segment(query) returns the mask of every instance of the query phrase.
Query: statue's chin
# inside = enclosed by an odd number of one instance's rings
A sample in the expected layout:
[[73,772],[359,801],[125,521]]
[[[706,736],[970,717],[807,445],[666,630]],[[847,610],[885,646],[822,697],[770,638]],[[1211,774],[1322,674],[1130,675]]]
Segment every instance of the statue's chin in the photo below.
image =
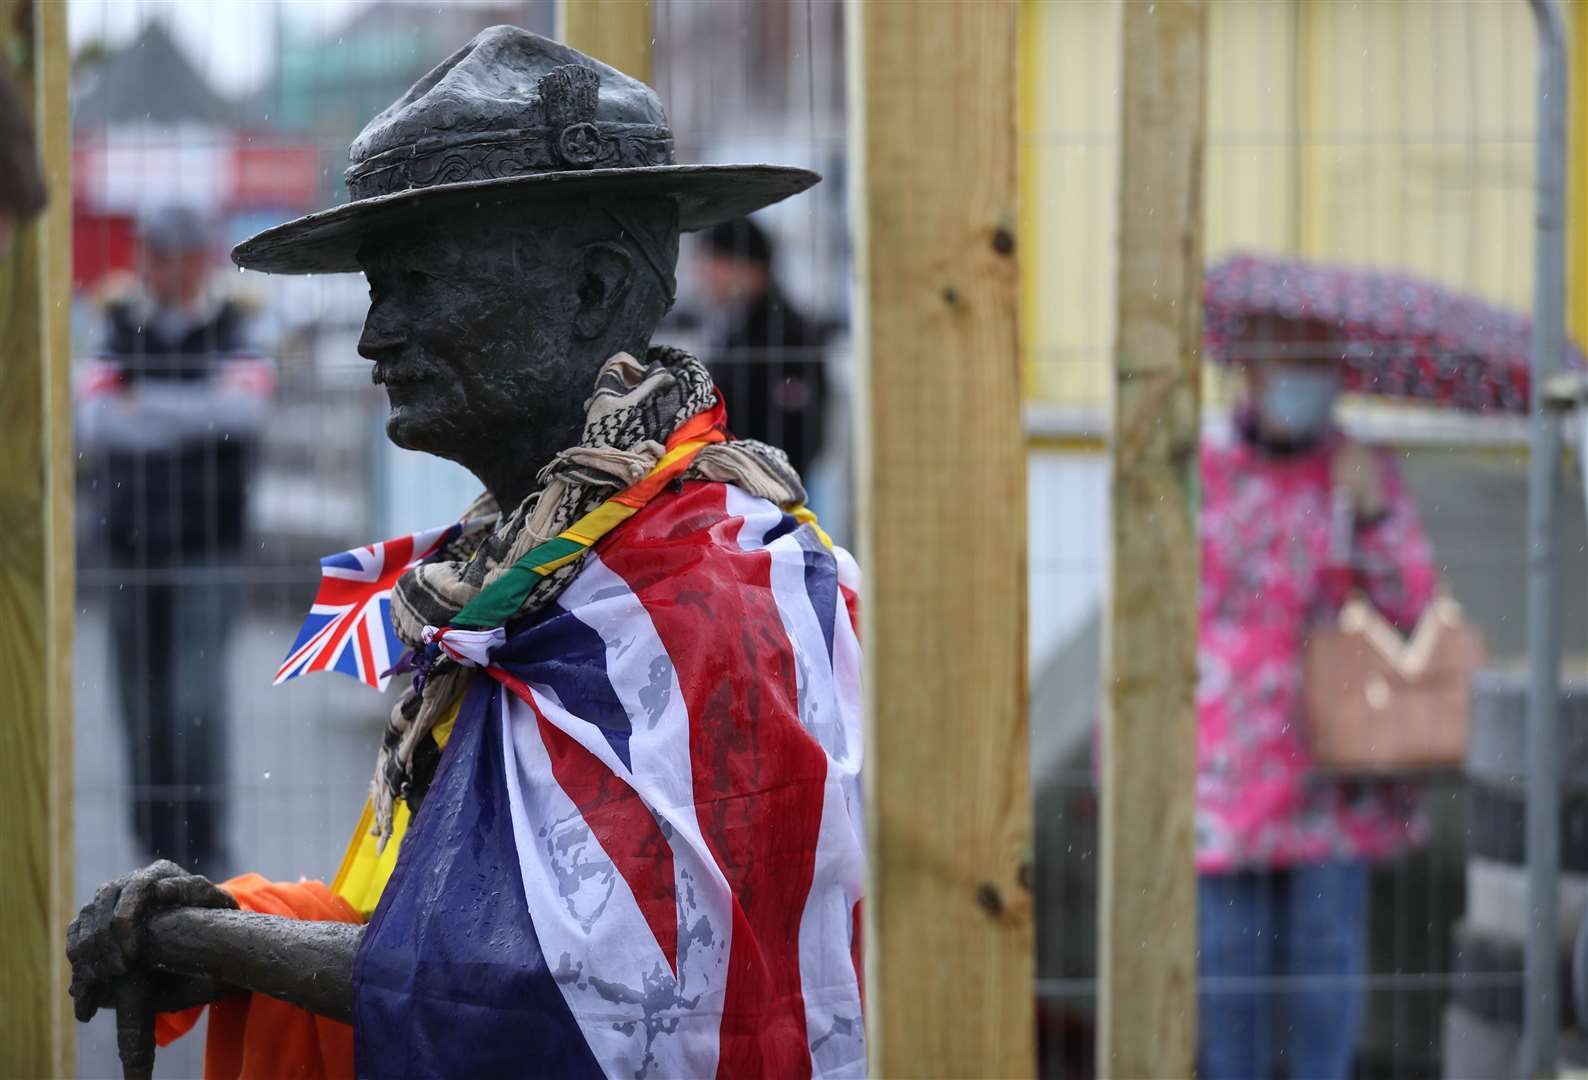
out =
[[426,422],[419,418],[408,415],[402,410],[397,410],[386,421],[386,431],[389,441],[403,449],[424,453],[461,463],[462,458],[460,446],[468,446],[466,441],[460,444],[459,434],[456,428],[443,422]]
[[427,438],[426,426],[405,415],[402,410],[396,410],[388,418],[386,424],[386,432],[390,441],[400,448],[421,452],[436,453],[431,439]]

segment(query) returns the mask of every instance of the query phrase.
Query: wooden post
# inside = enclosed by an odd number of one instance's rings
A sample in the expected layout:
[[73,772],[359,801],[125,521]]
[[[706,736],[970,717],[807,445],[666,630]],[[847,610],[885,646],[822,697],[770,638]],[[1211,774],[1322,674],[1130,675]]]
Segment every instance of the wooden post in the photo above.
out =
[[651,83],[654,33],[651,0],[558,0],[556,25],[558,39],[647,84]]
[[1102,781],[1098,1075],[1121,1078],[1190,1076],[1196,1040],[1194,817],[1198,555],[1197,523],[1201,242],[1200,235],[1204,81],[1205,12],[1201,0],[1124,4],[1117,334],[1115,353],[1111,601],[1107,639],[1108,671]]
[[0,760],[7,764],[0,790],[0,951],[6,970],[0,982],[0,1076],[66,1076],[74,1072],[75,1026],[67,991],[69,975],[63,950],[72,897],[72,835],[71,669],[73,584],[72,475],[69,380],[70,232],[68,69],[65,4],[44,0],[0,1],[0,61],[21,61],[7,71],[33,109],[51,200],[45,216],[19,229],[7,257],[0,258],[0,387],[0,627]]
[[857,350],[861,372],[859,501],[869,716],[866,771],[871,884],[866,908],[868,1033],[875,1075],[1023,1077],[1034,1073],[1032,907],[1025,874],[1030,822],[1025,680],[1026,650],[1025,450],[1021,415],[1016,258],[1016,3],[863,3],[848,6],[858,300]]

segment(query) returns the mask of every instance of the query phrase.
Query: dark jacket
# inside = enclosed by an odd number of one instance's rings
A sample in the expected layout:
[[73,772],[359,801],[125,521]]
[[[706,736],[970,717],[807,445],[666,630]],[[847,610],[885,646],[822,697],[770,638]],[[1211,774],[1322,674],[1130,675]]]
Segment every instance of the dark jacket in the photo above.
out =
[[[117,561],[142,565],[164,565],[197,557],[236,554],[245,534],[246,487],[253,440],[234,430],[173,431],[166,438],[153,431],[146,445],[105,445],[99,478],[110,551]],[[221,302],[205,318],[173,334],[165,333],[151,308],[136,302],[119,302],[108,307],[100,359],[113,366],[120,386],[130,392],[183,385],[195,391],[190,408],[203,409],[205,386],[211,386],[223,362],[246,349],[246,312],[234,302]]]
[[764,296],[744,309],[721,340],[709,343],[706,363],[725,399],[729,430],[737,436],[765,441],[786,451],[794,467],[803,477],[823,443],[828,392],[824,350],[825,329],[790,306],[775,283]]

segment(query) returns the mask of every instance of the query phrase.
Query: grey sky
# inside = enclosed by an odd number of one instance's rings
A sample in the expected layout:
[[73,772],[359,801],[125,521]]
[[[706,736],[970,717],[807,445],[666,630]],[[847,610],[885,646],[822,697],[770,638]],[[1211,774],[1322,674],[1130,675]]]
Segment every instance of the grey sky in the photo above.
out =
[[371,0],[71,0],[69,7],[69,32],[72,49],[97,38],[115,46],[130,41],[150,18],[160,18],[172,30],[176,40],[215,87],[233,97],[258,86],[271,68],[278,19],[292,32],[321,36],[333,33],[346,22],[351,11]]

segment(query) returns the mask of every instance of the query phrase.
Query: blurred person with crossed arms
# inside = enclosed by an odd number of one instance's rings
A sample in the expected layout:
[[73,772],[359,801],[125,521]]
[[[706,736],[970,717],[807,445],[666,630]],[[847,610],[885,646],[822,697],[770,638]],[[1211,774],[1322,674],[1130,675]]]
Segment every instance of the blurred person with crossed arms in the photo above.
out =
[[208,288],[216,250],[208,222],[191,208],[170,205],[141,221],[142,272],[137,287],[107,304],[99,356],[82,371],[78,389],[78,443],[96,458],[96,492],[111,565],[122,579],[110,594],[112,639],[121,711],[132,767],[132,810],[137,841],[148,854],[214,875],[227,863],[222,833],[226,766],[226,648],[237,602],[222,578],[240,557],[246,531],[246,495],[250,458],[268,411],[274,383],[272,367],[249,352],[246,310],[238,301],[216,295]]

